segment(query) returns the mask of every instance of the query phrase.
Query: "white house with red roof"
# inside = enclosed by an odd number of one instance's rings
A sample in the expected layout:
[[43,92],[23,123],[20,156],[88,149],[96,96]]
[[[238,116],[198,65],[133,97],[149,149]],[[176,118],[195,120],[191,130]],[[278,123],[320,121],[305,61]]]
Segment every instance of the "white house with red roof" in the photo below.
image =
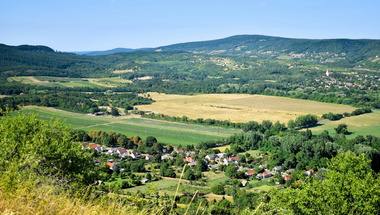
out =
[[238,163],[238,156],[234,156],[234,157],[225,158],[223,161],[223,163],[227,165],[227,164],[235,162],[236,163]]
[[147,160],[150,160],[154,157],[152,155],[148,155],[144,158]]

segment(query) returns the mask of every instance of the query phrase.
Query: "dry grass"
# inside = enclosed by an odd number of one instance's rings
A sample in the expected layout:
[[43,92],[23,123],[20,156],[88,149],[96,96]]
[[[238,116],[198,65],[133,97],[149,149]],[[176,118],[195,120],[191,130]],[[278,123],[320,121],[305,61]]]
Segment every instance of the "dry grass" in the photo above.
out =
[[56,194],[51,186],[42,186],[36,187],[28,183],[27,186],[22,187],[12,192],[0,192],[0,214],[60,214],[64,215],[69,214],[119,214],[123,213],[134,214],[144,214],[143,212],[139,212],[133,207],[124,205],[118,198],[111,194],[104,198],[94,199],[87,200],[89,199],[71,197],[67,194]]
[[150,93],[151,98],[158,101],[150,105],[141,105],[136,107],[143,110],[149,110],[172,116],[187,116],[192,119],[201,118],[206,119],[208,118],[220,120],[229,120],[232,122],[242,122],[267,120],[285,122],[295,118],[300,115],[313,114],[320,116],[325,113],[330,112],[339,113],[348,112],[352,112],[354,108],[342,105],[302,100],[279,97],[257,95],[235,94],[205,94],[192,96],[180,95],[170,95],[155,93]]
[[229,145],[225,146],[223,146],[215,148],[213,149],[218,149],[221,151],[219,152],[224,152],[226,148],[230,149],[232,147]]
[[213,201],[215,199],[217,201],[219,201],[223,199],[223,197],[228,200],[228,201],[233,202],[233,197],[231,196],[222,195],[218,195],[210,193],[210,194],[205,195],[205,196],[208,200],[209,201]]
[[116,70],[111,73],[119,74],[124,73],[129,73],[134,71],[131,69],[129,70]]

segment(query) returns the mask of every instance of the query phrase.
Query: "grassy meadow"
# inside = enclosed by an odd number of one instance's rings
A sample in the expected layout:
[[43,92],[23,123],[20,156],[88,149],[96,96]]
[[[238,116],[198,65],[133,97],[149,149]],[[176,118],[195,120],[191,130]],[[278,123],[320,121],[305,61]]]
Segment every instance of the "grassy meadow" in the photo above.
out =
[[291,119],[295,119],[298,115],[314,114],[320,116],[325,113],[332,112],[337,113],[352,112],[355,108],[343,105],[303,100],[280,97],[257,95],[235,94],[204,94],[191,96],[183,95],[174,95],[154,93],[149,93],[152,99],[157,102],[149,105],[144,105],[136,106],[141,110],[149,110],[172,116],[186,116],[193,119],[200,118],[206,119],[208,118],[220,120],[229,120],[232,122],[241,122],[270,120],[274,122],[278,120],[286,123]]
[[8,81],[15,81],[20,82],[26,84],[34,84],[48,86],[72,87],[99,87],[97,88],[114,87],[128,83],[132,83],[132,81],[128,80],[121,79],[117,77],[107,78],[87,78],[85,79],[77,78],[55,77],[45,76],[20,76],[8,78]]
[[144,140],[149,136],[155,136],[159,142],[176,146],[181,144],[182,146],[186,145],[197,144],[202,141],[215,140],[227,137],[235,133],[242,132],[234,129],[226,129],[214,127],[210,127],[199,125],[191,125],[167,122],[160,121],[142,118],[138,116],[125,116],[121,117],[101,116],[96,116],[85,114],[75,113],[57,109],[44,107],[29,106],[21,110],[21,112],[29,113],[34,112],[39,113],[41,119],[49,119],[54,116],[64,120],[66,125],[71,125],[71,128],[87,131],[92,130],[100,130],[108,132],[114,132],[123,134],[130,136],[139,135]]
[[348,138],[354,138],[359,135],[365,136],[369,134],[374,135],[380,137],[380,111],[375,109],[372,113],[362,115],[349,117],[336,121],[326,121],[322,123],[322,126],[318,126],[309,129],[314,133],[312,134],[317,134],[322,133],[325,129],[331,134],[335,134],[334,128],[338,127],[339,124],[346,124],[348,127],[348,131],[353,133],[350,135],[345,136]]

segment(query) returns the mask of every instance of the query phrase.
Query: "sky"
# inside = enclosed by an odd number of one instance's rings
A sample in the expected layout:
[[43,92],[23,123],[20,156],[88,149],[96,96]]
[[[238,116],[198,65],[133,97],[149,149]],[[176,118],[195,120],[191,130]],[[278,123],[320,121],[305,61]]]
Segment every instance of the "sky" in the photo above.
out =
[[32,45],[45,45],[59,51],[94,51],[107,50],[120,47],[125,48],[136,48],[155,47],[185,42],[200,41],[218,39],[240,34],[253,34],[297,38],[322,39],[339,38],[362,39],[380,39],[380,0],[294,0],[290,1],[280,0],[180,0],[0,0],[0,43],[11,45],[27,44]]

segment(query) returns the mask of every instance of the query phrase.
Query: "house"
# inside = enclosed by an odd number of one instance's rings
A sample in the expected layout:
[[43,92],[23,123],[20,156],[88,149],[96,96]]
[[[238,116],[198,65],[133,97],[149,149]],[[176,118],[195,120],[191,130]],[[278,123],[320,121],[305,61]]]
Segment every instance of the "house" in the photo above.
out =
[[198,164],[197,161],[195,161],[188,164],[190,167],[193,167],[197,165]]
[[135,152],[133,152],[129,155],[133,158],[141,158],[142,155],[141,152],[137,151]]
[[184,153],[184,150],[180,149],[175,152],[179,153]]
[[186,156],[191,156],[191,154],[197,154],[193,151],[189,152],[188,153],[187,151]]
[[141,182],[145,184],[149,182],[149,179],[143,179]]
[[205,158],[211,161],[211,160],[215,160],[216,157],[215,154],[208,154],[210,155],[206,155]]
[[266,164],[262,164],[258,167],[260,168],[265,167],[267,167],[268,163],[264,163]]
[[120,155],[122,155],[126,153],[128,154],[127,150],[124,148],[120,148],[122,149],[118,149],[116,152]]
[[154,157],[152,155],[148,155],[144,158],[147,160],[150,160]]
[[96,144],[92,144],[91,146],[91,150],[95,149],[99,146]]
[[308,176],[309,176],[313,174],[314,174],[314,170],[312,169],[309,170],[304,173]]
[[186,158],[182,160],[185,162],[194,162],[195,160],[194,159],[190,157],[186,157]]
[[265,169],[266,170],[262,173],[257,174],[256,178],[260,179],[267,178],[272,176],[272,174],[269,170]]
[[111,162],[107,162],[107,164],[110,168],[110,169],[114,171],[115,170],[117,166],[116,167],[116,163]]
[[82,149],[88,148],[89,147],[89,143],[88,142],[84,142],[82,146]]
[[225,154],[226,153],[219,153],[215,155],[217,156],[215,157],[219,158],[223,158]]
[[272,171],[275,172],[277,172],[282,169],[282,166],[275,166]]
[[101,152],[105,151],[106,150],[103,146],[99,146],[95,148],[96,151]]
[[112,148],[108,150],[109,155],[110,154],[115,153],[119,150],[116,148]]
[[223,163],[227,165],[227,164],[235,162],[236,163],[238,163],[238,156],[234,156],[236,157],[225,158],[223,161]]
[[254,170],[250,170],[250,171],[245,172],[245,176],[250,177],[255,174],[255,171]]
[[161,156],[161,160],[168,159],[173,159],[173,157],[168,155],[168,154]]
[[244,180],[241,182],[242,187],[243,186],[244,187],[248,185],[250,183],[248,181]]
[[291,172],[296,170],[293,168],[289,169],[285,172]]
[[213,168],[217,170],[219,166],[219,164],[216,164],[212,165],[208,165],[209,170],[213,169]]
[[285,176],[284,179],[286,181],[290,179],[291,175],[289,174]]
[[95,165],[101,165],[101,161],[100,160],[96,160],[94,161]]

